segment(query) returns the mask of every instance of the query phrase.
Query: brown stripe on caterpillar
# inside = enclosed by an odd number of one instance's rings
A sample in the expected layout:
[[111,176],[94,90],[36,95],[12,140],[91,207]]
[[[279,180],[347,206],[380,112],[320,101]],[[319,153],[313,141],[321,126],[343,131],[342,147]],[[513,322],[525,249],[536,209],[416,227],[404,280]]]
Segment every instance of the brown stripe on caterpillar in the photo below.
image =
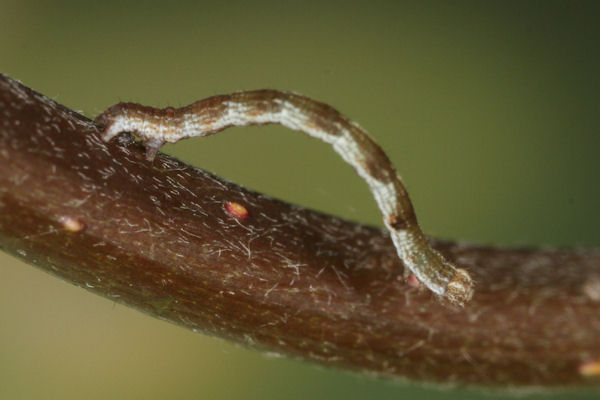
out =
[[364,149],[364,159],[360,161],[362,165],[372,178],[384,184],[392,182],[398,176],[392,164],[387,155],[370,137],[366,137],[360,132],[361,128],[354,126],[353,127],[350,131],[350,133],[355,141],[360,144],[361,148]]
[[392,163],[380,146],[375,143],[365,130],[331,106],[294,93],[265,89],[210,97],[178,109],[170,107],[161,110],[132,103],[120,103],[111,107],[96,118],[96,122],[103,127],[105,142],[122,132],[132,132],[139,136],[146,146],[146,158],[151,161],[164,142],[175,142],[183,138],[210,135],[232,126],[259,125],[277,123],[302,132],[330,144],[366,181],[384,217],[399,257],[421,282],[434,292],[461,306],[472,297],[474,283],[466,270],[457,268],[431,246],[419,226],[408,194]]
[[210,124],[222,118],[228,107],[227,104],[231,97],[230,95],[218,95],[201,100],[179,110],[179,116],[183,117],[187,115],[200,115],[205,119],[205,124]]

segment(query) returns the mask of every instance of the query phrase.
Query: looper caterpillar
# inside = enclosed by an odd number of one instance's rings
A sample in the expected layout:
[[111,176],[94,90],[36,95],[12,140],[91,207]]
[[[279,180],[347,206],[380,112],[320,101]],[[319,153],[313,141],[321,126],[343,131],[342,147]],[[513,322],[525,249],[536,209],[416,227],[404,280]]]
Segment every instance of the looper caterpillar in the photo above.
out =
[[109,141],[121,132],[131,132],[140,137],[146,147],[147,160],[153,160],[159,148],[166,142],[174,143],[183,138],[210,135],[234,126],[259,125],[277,123],[294,130],[300,131],[332,145],[335,151],[358,172],[367,183],[383,215],[385,225],[389,231],[399,256],[405,265],[432,291],[461,306],[471,298],[473,293],[473,282],[468,272],[461,268],[457,268],[432,247],[418,225],[411,201],[401,179],[386,154],[361,127],[330,106],[298,94],[273,90],[255,90],[211,97],[177,109],[170,107],[159,109],[132,103],[119,103],[109,108],[97,117],[95,122],[104,127],[104,140]]

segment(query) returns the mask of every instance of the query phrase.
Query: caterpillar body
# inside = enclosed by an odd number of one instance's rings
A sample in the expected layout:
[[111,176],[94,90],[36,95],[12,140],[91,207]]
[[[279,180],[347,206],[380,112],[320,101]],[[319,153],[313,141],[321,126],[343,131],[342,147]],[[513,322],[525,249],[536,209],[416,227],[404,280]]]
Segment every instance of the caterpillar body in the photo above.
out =
[[130,132],[135,134],[145,143],[147,160],[152,160],[161,146],[166,142],[173,143],[185,138],[211,135],[233,126],[280,124],[291,129],[303,132],[327,143],[350,164],[367,183],[383,215],[384,224],[389,231],[399,257],[423,284],[452,303],[462,306],[471,299],[473,292],[473,280],[465,269],[456,267],[431,246],[418,224],[414,210],[406,189],[389,158],[364,129],[329,105],[295,93],[272,90],[257,90],[214,96],[177,109],[170,107],[159,109],[132,103],[119,103],[109,108],[95,119],[96,123],[104,127],[103,140],[108,141],[122,132]]

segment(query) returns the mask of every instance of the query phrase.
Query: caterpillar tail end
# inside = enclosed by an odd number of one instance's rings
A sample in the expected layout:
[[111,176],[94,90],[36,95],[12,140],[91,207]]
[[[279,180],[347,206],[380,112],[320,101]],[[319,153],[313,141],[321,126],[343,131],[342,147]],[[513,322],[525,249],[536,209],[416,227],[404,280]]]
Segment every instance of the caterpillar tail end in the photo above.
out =
[[474,291],[474,283],[470,275],[465,269],[457,268],[452,278],[448,283],[444,295],[447,300],[453,304],[463,307],[472,298]]
[[97,117],[94,122],[100,127],[101,137],[104,142],[108,142],[121,133],[121,131],[113,129],[111,124],[107,123],[106,119],[102,116]]

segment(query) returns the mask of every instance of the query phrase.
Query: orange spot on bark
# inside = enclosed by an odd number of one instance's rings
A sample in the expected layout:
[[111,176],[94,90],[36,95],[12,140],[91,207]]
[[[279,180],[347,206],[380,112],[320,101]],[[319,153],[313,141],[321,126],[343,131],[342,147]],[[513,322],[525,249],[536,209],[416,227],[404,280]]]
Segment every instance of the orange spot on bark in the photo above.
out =
[[236,202],[227,202],[225,205],[226,210],[229,214],[235,218],[240,219],[244,219],[248,217],[249,213],[247,209],[242,205]]
[[584,376],[600,376],[600,362],[598,361],[590,361],[581,364],[578,369],[579,373]]
[[79,219],[74,217],[68,216],[64,216],[59,218],[59,221],[62,225],[65,230],[72,232],[78,232],[82,231],[85,227],[85,224]]

